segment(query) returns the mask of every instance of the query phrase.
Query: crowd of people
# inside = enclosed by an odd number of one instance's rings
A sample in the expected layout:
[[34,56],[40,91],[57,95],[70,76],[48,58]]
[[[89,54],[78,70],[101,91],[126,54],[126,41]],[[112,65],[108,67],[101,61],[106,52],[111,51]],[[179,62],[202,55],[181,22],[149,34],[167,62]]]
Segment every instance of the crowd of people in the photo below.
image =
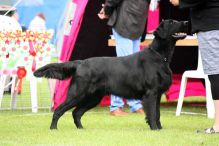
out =
[[[31,20],[29,26],[24,26],[23,24],[19,24],[19,15],[16,10],[16,8],[6,5],[0,5],[0,15],[5,16],[7,16],[3,18],[5,19],[0,21],[9,21],[9,18],[11,18],[10,22],[12,20],[18,24],[20,28],[22,28],[23,31],[26,31],[27,29],[33,31],[46,31],[46,18],[44,13],[40,12],[36,13],[35,17]],[[10,27],[15,27],[13,26],[16,24],[12,24],[14,25]],[[8,29],[12,30],[10,28]],[[11,26],[7,26],[9,27]]]

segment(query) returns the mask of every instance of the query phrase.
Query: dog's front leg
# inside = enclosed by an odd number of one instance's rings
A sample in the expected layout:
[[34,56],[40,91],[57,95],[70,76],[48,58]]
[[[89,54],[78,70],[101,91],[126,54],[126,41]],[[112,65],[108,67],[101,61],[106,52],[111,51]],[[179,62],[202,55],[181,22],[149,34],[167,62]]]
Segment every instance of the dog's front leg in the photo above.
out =
[[144,110],[146,114],[146,121],[149,125],[152,131],[153,130],[157,130],[159,129],[157,125],[157,116],[156,107],[157,95],[155,93],[151,92],[152,93],[147,94],[144,96],[143,97],[143,104]]
[[162,126],[160,120],[160,103],[162,94],[158,94],[156,104],[156,122],[159,129],[162,129]]

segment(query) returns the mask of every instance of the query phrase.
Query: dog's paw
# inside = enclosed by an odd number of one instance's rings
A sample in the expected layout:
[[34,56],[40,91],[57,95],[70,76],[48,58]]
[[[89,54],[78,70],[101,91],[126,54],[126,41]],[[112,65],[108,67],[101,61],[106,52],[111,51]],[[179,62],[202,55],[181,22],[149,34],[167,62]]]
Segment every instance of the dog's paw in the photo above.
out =
[[158,127],[159,131],[160,130],[163,128],[160,124]]
[[57,126],[55,126],[51,125],[50,128],[50,130],[57,130]]
[[159,130],[159,127],[158,127],[156,122],[149,122],[150,129],[153,130]]
[[83,126],[77,126],[77,129],[83,129]]
[[158,129],[162,129],[162,126],[160,122],[157,122],[157,125]]
[[156,126],[150,126],[150,129],[153,130],[161,130]]

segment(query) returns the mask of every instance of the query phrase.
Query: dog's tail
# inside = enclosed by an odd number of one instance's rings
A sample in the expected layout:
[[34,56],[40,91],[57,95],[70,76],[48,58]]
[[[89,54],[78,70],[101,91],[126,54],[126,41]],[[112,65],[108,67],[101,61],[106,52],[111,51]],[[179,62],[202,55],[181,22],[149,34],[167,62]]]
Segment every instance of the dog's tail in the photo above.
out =
[[77,67],[80,63],[80,61],[70,61],[72,62],[60,63],[52,63],[44,66],[38,69],[34,72],[34,76],[37,77],[53,78],[56,79],[63,80],[70,77],[74,75],[75,72]]

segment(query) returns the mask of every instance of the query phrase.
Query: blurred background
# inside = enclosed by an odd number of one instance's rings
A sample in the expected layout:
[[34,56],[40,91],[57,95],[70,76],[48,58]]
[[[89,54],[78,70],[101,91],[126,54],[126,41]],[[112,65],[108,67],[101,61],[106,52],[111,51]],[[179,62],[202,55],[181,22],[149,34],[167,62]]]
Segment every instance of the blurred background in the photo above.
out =
[[[46,28],[50,30],[54,31],[54,34],[51,40],[51,41],[53,44],[57,44],[60,37],[63,37],[59,35],[58,36],[60,29],[61,28],[64,22],[64,17],[66,5],[68,2],[68,0],[21,0],[2,0],[0,1],[0,5],[2,5],[15,6],[16,10],[15,11],[17,12],[12,11],[7,15],[9,15],[13,13],[17,13],[18,15],[18,21],[21,25],[23,27],[27,29],[31,21],[36,15],[36,14],[40,12],[44,14],[46,19]],[[1,14],[5,14],[5,11],[6,13],[8,9],[6,10],[1,12]],[[52,54],[54,55],[54,56],[58,54],[56,53]],[[60,50],[56,50],[57,53]],[[57,48],[55,49],[59,49],[61,48]]]

